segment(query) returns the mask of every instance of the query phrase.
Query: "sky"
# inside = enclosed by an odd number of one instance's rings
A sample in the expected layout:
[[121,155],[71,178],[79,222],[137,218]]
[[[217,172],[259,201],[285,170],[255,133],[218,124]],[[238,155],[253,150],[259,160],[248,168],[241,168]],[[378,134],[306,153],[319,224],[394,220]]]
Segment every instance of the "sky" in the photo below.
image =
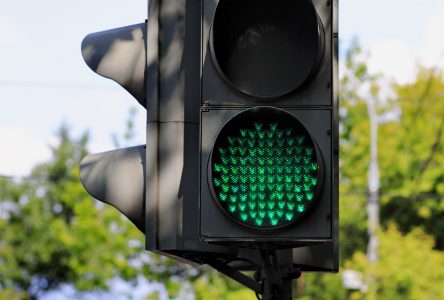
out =
[[[122,134],[131,106],[137,107],[135,144],[145,144],[145,109],[116,83],[92,72],[83,61],[80,50],[81,40],[89,33],[142,22],[147,18],[147,0],[118,1],[114,0],[69,0],[9,1],[3,0],[0,5],[0,175],[18,177],[27,176],[34,165],[50,158],[50,146],[56,143],[55,131],[63,124],[69,125],[74,136],[78,136],[87,129],[91,133],[90,152],[113,150],[111,134]],[[441,32],[444,28],[444,0],[339,0],[339,24],[340,52],[344,52],[352,39],[357,37],[363,49],[371,54],[368,63],[370,71],[384,73],[401,84],[414,80],[416,64],[444,67],[444,36]]]

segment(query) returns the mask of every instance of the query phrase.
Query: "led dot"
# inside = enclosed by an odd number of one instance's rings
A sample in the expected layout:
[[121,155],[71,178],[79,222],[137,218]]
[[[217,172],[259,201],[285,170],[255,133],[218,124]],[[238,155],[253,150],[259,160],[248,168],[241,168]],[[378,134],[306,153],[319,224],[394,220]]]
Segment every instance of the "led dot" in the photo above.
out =
[[314,172],[315,171],[319,168],[318,167],[317,163],[311,163],[311,168]]
[[226,184],[229,183],[230,179],[230,176],[224,175],[222,175],[221,178],[222,182]]
[[298,205],[297,207],[297,211],[300,213],[304,212],[305,208],[304,205]]
[[229,164],[230,162],[231,161],[227,158],[229,157],[223,156],[222,155],[221,160],[222,164],[225,166]]
[[287,213],[285,214],[285,218],[287,221],[291,221],[294,217],[295,216],[291,213]]

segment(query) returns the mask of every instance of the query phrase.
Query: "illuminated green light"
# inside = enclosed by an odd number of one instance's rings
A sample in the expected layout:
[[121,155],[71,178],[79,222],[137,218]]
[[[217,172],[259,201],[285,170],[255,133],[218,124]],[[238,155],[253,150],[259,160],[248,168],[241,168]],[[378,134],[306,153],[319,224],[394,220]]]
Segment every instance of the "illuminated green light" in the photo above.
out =
[[[228,215],[239,223],[255,228],[276,228],[288,225],[296,221],[303,215],[316,203],[317,191],[320,186],[318,157],[313,141],[304,127],[293,117],[286,115],[272,119],[268,113],[237,122],[233,121],[228,122],[217,137],[211,159],[211,172],[213,195],[220,206]],[[278,109],[266,108],[274,111]],[[254,111],[249,114],[254,115]]]
[[291,221],[294,217],[295,216],[291,213],[287,213],[285,214],[285,218],[287,221]]

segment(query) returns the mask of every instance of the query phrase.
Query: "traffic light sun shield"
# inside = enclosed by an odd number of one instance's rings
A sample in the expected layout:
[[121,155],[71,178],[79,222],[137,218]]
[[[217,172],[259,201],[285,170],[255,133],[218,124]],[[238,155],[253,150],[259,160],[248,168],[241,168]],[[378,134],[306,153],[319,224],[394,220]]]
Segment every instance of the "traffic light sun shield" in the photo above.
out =
[[220,0],[215,13],[210,35],[210,51],[213,63],[221,76],[235,89],[247,95],[264,99],[279,97],[290,93],[306,83],[316,74],[322,60],[324,51],[324,32],[320,19],[316,13],[312,3],[308,0],[295,1],[291,0],[258,0],[254,1],[244,0]]
[[272,230],[288,226],[296,222],[310,212],[319,202],[319,194],[323,184],[323,161],[318,147],[304,126],[295,117],[280,109],[268,107],[258,107],[241,112],[225,124],[216,139],[210,158],[208,170],[209,184],[213,199],[227,216],[239,224],[257,230]]

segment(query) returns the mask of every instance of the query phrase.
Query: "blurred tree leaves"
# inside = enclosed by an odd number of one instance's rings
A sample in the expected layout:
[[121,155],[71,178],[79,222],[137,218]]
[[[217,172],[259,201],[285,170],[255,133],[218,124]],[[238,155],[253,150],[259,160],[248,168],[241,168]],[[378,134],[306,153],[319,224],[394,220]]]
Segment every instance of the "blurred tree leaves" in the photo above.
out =
[[84,134],[78,139],[71,138],[67,127],[62,125],[57,134],[59,142],[52,150],[52,160],[35,167],[30,178],[18,183],[10,180],[2,179],[1,184],[2,215],[0,219],[0,257],[2,261],[0,265],[0,287],[28,294],[28,298],[37,298],[42,292],[54,289],[65,283],[70,283],[80,290],[88,290],[105,289],[109,280],[115,277],[121,277],[128,280],[135,279],[139,272],[149,272],[147,268],[134,268],[133,262],[139,260],[144,248],[142,236],[134,227],[111,208],[100,205],[89,196],[82,187],[78,179],[80,158],[86,154],[88,135]]

